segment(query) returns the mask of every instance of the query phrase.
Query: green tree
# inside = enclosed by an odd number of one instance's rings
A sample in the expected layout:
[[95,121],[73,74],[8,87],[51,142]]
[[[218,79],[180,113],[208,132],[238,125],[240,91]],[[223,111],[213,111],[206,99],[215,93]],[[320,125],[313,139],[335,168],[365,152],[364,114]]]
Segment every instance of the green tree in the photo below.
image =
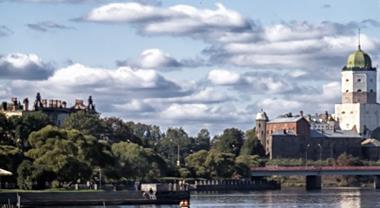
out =
[[100,138],[106,135],[106,127],[104,122],[100,119],[100,115],[99,114],[89,113],[85,111],[79,111],[77,112],[72,114],[68,117],[65,120],[63,124],[63,128],[70,129],[76,129],[86,135],[92,135],[98,138]]
[[201,129],[198,134],[196,138],[195,139],[195,148],[194,146],[195,151],[204,150],[209,150],[210,148],[210,134],[208,130],[206,129]]
[[25,151],[28,147],[27,139],[31,132],[40,130],[42,128],[50,124],[50,121],[47,115],[39,111],[35,111],[37,112],[28,112],[24,114],[20,117],[13,116],[9,118],[10,124],[14,130],[13,134],[15,138],[23,149]]
[[224,130],[223,134],[214,138],[212,148],[220,152],[227,153],[231,153],[235,155],[238,155],[242,146],[244,141],[243,138],[244,134],[241,130],[234,128],[230,128]]
[[148,125],[140,123],[128,122],[127,121],[127,126],[131,129],[132,129],[133,134],[142,140],[142,143],[144,147],[154,147],[158,145],[158,143],[162,136],[161,132],[159,127],[154,125]]
[[235,161],[236,173],[237,174],[243,177],[249,177],[251,172],[250,173],[250,168],[253,167],[258,167],[260,164],[260,157],[257,155],[241,155],[237,157],[236,157]]
[[138,136],[134,135],[133,130],[122,120],[118,118],[114,117],[109,117],[111,118],[107,118],[103,119],[106,126],[108,132],[107,135],[112,142],[128,141],[142,145],[142,141],[141,140]]
[[186,165],[194,172],[197,177],[203,177],[207,178],[209,177],[207,168],[205,165],[206,160],[208,155],[208,151],[204,150],[200,150],[200,151],[193,153],[186,157]]
[[158,177],[162,176],[165,171],[165,166],[164,162],[158,155],[154,153],[152,149],[147,149],[137,144],[126,142],[120,142],[112,145],[112,150],[114,155],[118,157],[119,161],[121,175],[126,178],[143,179],[153,177]]
[[254,129],[253,129],[246,131],[246,139],[245,139],[240,151],[240,155],[256,155],[263,156],[265,155],[265,151],[262,145],[256,136]]
[[221,178],[230,178],[234,172],[235,168],[234,165],[235,155],[231,153],[224,153],[213,150],[210,150],[205,162],[205,166],[207,167],[211,177],[216,178],[214,177]]
[[362,161],[358,158],[354,157],[351,155],[344,153],[340,155],[339,156],[336,161],[336,165],[341,166],[361,166],[363,165]]
[[97,167],[104,165],[109,162],[112,166],[112,157],[106,154],[113,154],[110,152],[108,153],[104,152],[102,145],[98,143],[96,139],[92,136],[84,135],[77,130],[60,129],[52,126],[47,126],[39,131],[31,133],[28,140],[32,148],[25,155],[34,160],[32,165],[41,167],[46,172],[50,172],[55,174],[55,179],[56,179],[63,183],[69,183],[74,182],[79,179],[84,180],[89,180],[93,170]]
[[179,154],[181,163],[183,164],[184,160],[185,156],[186,157],[194,151],[194,139],[188,136],[188,134],[181,128],[169,128],[166,132],[166,133],[160,141],[157,150],[169,164],[171,167],[175,167],[178,156],[178,148],[179,150]]

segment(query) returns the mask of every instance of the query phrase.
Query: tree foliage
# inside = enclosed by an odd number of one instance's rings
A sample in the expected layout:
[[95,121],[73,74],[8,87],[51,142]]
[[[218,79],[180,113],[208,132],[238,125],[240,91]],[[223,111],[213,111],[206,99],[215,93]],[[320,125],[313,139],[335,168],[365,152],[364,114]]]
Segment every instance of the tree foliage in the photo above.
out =
[[228,128],[230,129],[225,129],[222,135],[215,137],[213,141],[213,147],[216,151],[224,153],[230,153],[236,155],[238,155],[242,146],[244,141],[243,138],[244,134],[241,130],[234,128]]

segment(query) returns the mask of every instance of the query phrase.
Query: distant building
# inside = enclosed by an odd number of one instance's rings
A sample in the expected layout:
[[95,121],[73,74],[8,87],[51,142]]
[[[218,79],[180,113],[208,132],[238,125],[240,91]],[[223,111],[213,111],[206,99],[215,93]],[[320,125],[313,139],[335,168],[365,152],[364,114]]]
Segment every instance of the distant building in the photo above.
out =
[[380,105],[376,99],[376,94],[377,70],[372,65],[370,56],[362,51],[359,44],[358,49],[348,57],[346,66],[342,70],[341,74],[342,90],[342,104],[335,104],[335,114],[333,115],[327,113],[311,115],[304,116],[302,110],[299,115],[294,116],[290,113],[271,120],[270,120],[265,112],[261,111],[256,116],[256,134],[270,159],[281,158],[297,158],[318,159],[335,158],[344,153],[350,154],[354,156],[372,160],[376,160],[380,159],[380,141],[368,137],[373,130],[380,126]]
[[66,118],[71,114],[78,111],[84,111],[92,113],[97,113],[91,95],[88,99],[87,105],[85,105],[84,101],[79,99],[75,100],[75,104],[68,108],[66,101],[50,99],[51,100],[42,99],[41,94],[37,93],[35,101],[31,110],[29,107],[29,99],[27,98],[24,99],[22,105],[16,98],[12,98],[11,103],[3,102],[0,111],[6,115],[6,117],[15,116],[21,116],[24,114],[37,111],[40,111],[46,114],[49,118],[51,122],[57,126],[61,126]]
[[346,66],[342,68],[341,77],[342,104],[335,104],[335,115],[341,129],[344,130],[355,130],[361,134],[368,135],[369,132],[380,126],[380,104],[377,103],[377,97],[376,93],[377,87],[377,71],[375,67],[372,67],[372,62],[370,56],[361,50],[360,43],[357,50],[349,56]]
[[[344,153],[350,154],[357,157],[362,157],[362,149],[361,142],[363,137],[353,130],[343,130],[337,129],[331,124],[329,120],[318,120],[318,125],[317,127],[314,119],[310,120],[310,115],[306,116],[287,114],[285,116],[281,116],[272,120],[268,119],[266,123],[265,141],[261,142],[261,143],[265,148],[267,156],[271,159],[291,158],[296,159],[312,159],[316,160],[320,159],[335,158]],[[264,125],[262,122],[260,126]]]

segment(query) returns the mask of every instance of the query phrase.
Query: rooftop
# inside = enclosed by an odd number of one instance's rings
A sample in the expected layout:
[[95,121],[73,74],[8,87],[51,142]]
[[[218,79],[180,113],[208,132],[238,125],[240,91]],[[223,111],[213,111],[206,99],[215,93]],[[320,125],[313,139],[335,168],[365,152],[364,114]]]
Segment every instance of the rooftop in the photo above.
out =
[[310,130],[310,137],[313,138],[361,138],[363,137],[356,132],[357,131],[347,130],[323,130],[325,131],[317,130],[312,130],[314,129]]

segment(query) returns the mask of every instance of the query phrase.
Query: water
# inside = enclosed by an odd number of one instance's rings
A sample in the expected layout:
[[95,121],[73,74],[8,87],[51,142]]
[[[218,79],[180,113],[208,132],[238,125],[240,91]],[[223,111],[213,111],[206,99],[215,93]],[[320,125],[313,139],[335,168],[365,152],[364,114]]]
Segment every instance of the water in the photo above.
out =
[[[307,192],[302,189],[288,189],[276,191],[244,192],[217,193],[217,192],[209,193],[191,194],[191,208],[246,208],[250,207],[259,208],[322,208],[369,208],[380,207],[380,191],[376,191],[371,189],[353,189],[326,189],[319,191],[315,191]],[[145,205],[141,206],[105,206],[111,208],[178,208],[178,205],[168,206]],[[102,206],[98,206],[97,208],[102,208]]]

